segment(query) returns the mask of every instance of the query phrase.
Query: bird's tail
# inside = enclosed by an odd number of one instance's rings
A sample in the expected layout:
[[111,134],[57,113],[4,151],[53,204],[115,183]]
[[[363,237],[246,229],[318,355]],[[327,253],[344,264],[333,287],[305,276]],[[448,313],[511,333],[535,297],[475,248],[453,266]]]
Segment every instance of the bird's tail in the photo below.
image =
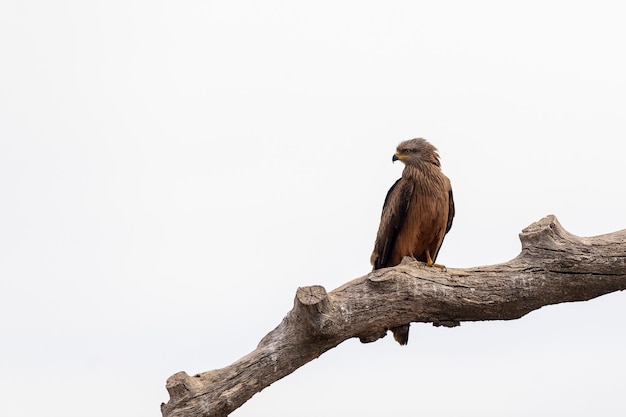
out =
[[410,324],[400,326],[389,329],[392,331],[395,340],[401,345],[407,345],[408,341],[409,333],[409,328]]

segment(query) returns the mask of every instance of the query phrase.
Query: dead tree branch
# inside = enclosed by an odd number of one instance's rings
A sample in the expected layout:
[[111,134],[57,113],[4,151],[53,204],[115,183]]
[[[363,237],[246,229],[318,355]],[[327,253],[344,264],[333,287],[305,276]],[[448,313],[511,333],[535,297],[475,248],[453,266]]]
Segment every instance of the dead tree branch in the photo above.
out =
[[516,319],[543,306],[565,302],[583,301],[626,288],[626,230],[587,239],[573,235],[562,228],[554,216],[549,216],[525,228],[520,235],[523,250],[517,257],[506,263],[472,268],[442,270],[407,260],[397,267],[378,270],[349,282],[328,293],[322,286],[303,287],[297,290],[293,308],[278,326],[264,337],[255,350],[227,367],[192,376],[180,371],[168,379],[166,386],[170,396],[169,403],[161,405],[163,417],[209,417],[226,416],[244,403],[256,393],[349,338],[358,337],[363,342],[372,342],[385,336],[389,328],[412,322],[431,322],[436,325],[456,326],[465,321],[502,320]]

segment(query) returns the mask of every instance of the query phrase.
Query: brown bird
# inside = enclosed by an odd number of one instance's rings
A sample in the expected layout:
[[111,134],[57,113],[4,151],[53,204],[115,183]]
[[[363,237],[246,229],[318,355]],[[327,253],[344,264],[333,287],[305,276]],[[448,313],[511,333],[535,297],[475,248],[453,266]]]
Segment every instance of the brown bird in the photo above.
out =
[[[371,260],[374,270],[398,265],[406,255],[431,266],[439,266],[435,262],[446,233],[450,230],[455,212],[453,197],[450,181],[441,171],[439,157],[436,148],[424,139],[416,138],[400,143],[391,161],[401,160],[405,165],[402,177],[395,182],[388,192],[383,207],[380,224]],[[397,342],[404,346],[408,343],[409,323],[391,329]]]

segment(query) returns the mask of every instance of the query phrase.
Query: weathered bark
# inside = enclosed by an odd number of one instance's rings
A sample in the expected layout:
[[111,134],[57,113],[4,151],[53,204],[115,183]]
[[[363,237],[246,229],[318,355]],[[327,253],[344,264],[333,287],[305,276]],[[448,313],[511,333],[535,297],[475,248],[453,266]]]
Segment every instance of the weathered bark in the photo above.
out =
[[349,282],[329,293],[321,286],[304,287],[297,290],[293,309],[286,315],[281,324],[265,336],[254,351],[225,368],[209,371],[192,377],[181,371],[168,379],[166,386],[171,400],[161,406],[163,417],[225,416],[239,407],[256,393],[349,338],[358,337],[363,342],[371,342],[385,336],[387,329],[411,322],[431,322],[438,326],[457,326],[463,321],[502,320],[516,319],[542,306],[566,302],[588,300],[607,293],[626,289],[626,230],[590,238],[577,237],[564,230],[554,216],[549,216],[525,228],[520,235],[523,250],[517,257],[506,263],[472,268],[443,270],[405,259],[403,263],[396,267],[378,270]]

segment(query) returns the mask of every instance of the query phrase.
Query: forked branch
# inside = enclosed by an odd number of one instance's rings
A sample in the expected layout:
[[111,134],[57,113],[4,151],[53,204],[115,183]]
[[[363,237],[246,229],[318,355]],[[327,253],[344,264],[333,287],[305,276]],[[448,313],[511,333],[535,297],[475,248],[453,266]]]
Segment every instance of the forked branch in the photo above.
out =
[[612,292],[626,289],[626,229],[610,234],[588,238],[577,237],[564,230],[554,216],[549,216],[525,228],[520,235],[522,250],[518,256],[506,263],[472,268],[439,270],[407,259],[397,267],[381,269],[347,283],[329,293],[321,286],[302,287],[297,290],[293,308],[278,326],[264,337],[254,351],[228,366],[193,376],[180,372],[170,377],[166,385],[171,400],[161,406],[163,417],[215,417],[228,415],[261,390],[349,338],[357,337],[363,342],[372,342],[385,336],[389,328],[412,322],[431,322],[436,325],[455,326],[464,321],[505,320],[516,319],[543,306],[565,302],[588,300]]

